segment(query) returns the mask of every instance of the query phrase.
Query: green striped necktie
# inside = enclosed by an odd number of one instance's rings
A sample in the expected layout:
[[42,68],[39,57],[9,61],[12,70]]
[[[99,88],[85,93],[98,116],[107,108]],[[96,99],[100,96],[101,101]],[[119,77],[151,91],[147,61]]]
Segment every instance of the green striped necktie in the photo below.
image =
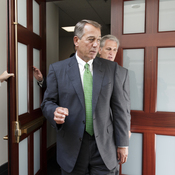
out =
[[92,88],[93,82],[92,75],[89,69],[89,65],[87,62],[85,65],[85,70],[83,78],[84,92],[85,101],[86,115],[86,130],[92,137],[93,133],[93,127],[92,110]]

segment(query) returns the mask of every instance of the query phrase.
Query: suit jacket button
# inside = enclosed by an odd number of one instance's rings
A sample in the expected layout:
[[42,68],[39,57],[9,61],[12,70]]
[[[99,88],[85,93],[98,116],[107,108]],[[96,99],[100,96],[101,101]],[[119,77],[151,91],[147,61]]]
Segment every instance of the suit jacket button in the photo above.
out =
[[83,124],[85,124],[85,121],[83,121]]
[[80,141],[82,141],[82,138],[79,138]]

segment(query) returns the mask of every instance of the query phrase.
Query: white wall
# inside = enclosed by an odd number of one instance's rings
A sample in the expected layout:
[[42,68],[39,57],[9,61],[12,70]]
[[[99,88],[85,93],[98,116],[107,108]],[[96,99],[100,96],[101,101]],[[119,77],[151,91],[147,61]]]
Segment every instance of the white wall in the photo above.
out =
[[[0,166],[7,162],[8,160],[8,141],[3,140],[3,136],[4,136],[8,134],[7,127],[7,84],[8,83],[4,82],[1,84],[0,91]],[[7,68],[7,44],[6,31],[6,27],[7,9],[6,0],[0,0],[0,74],[2,74]]]
[[[58,7],[51,2],[47,2],[49,3],[46,3],[46,46],[47,58],[46,56],[47,62],[47,74],[49,70],[49,65],[59,60],[59,11]],[[56,133],[55,128],[54,130],[48,122],[47,125],[47,147],[48,147],[55,143],[56,139]]]

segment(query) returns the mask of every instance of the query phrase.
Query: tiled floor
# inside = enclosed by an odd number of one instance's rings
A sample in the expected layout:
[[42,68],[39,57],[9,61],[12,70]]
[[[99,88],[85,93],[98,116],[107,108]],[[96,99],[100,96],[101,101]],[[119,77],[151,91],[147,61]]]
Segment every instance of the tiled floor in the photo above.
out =
[[49,160],[47,164],[47,175],[61,175],[60,169],[56,161],[56,159],[52,158],[54,159]]

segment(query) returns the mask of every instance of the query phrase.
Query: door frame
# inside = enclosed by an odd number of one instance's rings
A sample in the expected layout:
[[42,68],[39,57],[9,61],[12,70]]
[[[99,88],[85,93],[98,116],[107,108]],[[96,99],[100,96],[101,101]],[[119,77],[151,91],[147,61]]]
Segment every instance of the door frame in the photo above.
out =
[[[14,23],[15,19],[15,0],[7,0],[7,20],[8,24],[7,29],[8,37],[7,35],[8,45],[8,64],[7,62],[9,72],[16,72],[16,56],[15,43],[16,45],[15,36],[15,25],[17,26],[17,41],[23,43],[27,45],[27,51],[28,63],[30,67],[28,67],[28,98],[33,100],[33,94],[29,94],[34,91],[33,90],[33,74],[32,67],[30,66],[33,62],[29,61],[34,58],[32,52],[34,47],[40,49],[40,66],[43,74],[45,75],[46,71],[46,4],[45,0],[35,0],[39,4],[40,12],[40,35],[38,36],[33,33],[33,20],[32,13],[33,15],[32,6],[33,1],[29,0],[26,1],[27,5],[27,27],[25,28],[19,24]],[[17,96],[16,90],[17,74],[14,79],[10,79],[8,85],[8,174],[15,175],[19,174],[19,144],[15,142],[14,131],[14,123],[16,120],[16,114],[18,106],[16,102]],[[34,132],[39,129],[40,131],[40,169],[36,174],[47,174],[47,159],[46,155],[47,149],[46,147],[47,143],[46,137],[47,133],[46,128],[46,120],[43,120],[42,124],[37,126],[31,131],[26,134],[23,134],[20,139],[21,141],[26,138],[28,142],[28,174],[31,175],[34,171],[34,167],[33,163],[34,158],[33,153],[34,155]],[[33,102],[28,103],[28,107],[29,113],[19,116],[20,128],[26,126],[30,123],[35,121],[42,116],[41,108],[34,111],[31,110],[31,106],[33,105]],[[43,89],[41,92],[41,101],[43,94]]]

